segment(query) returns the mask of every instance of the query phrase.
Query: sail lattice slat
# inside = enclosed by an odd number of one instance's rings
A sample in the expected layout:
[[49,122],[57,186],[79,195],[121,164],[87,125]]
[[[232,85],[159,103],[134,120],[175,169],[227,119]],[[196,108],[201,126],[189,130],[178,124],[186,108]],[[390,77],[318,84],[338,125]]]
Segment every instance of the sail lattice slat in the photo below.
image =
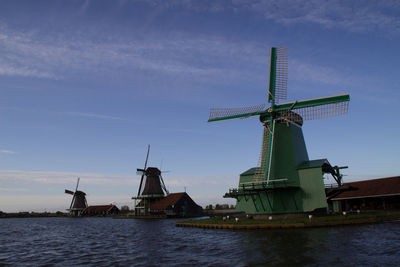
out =
[[287,98],[287,92],[288,70],[288,58],[287,47],[278,47],[276,50],[276,66],[275,87],[275,103],[279,103],[281,99],[282,100],[283,100]]
[[233,108],[211,108],[210,113],[209,120],[212,120],[220,118],[232,117],[241,115],[246,114],[250,114],[258,112],[263,111],[265,107],[265,104],[259,104],[261,105],[249,106],[251,107]]
[[292,109],[292,113],[291,110],[282,111],[280,115],[288,120],[295,122],[298,122],[299,118],[296,113],[300,115],[305,120],[311,120],[320,119],[337,116],[343,115],[348,113],[349,101],[341,102],[336,103],[326,104],[315,106],[304,107],[297,109],[296,108]]
[[269,148],[270,131],[268,127],[264,127],[263,132],[262,147],[257,167],[254,177],[253,181],[256,182],[261,182],[265,180],[265,176],[267,163],[267,160]]

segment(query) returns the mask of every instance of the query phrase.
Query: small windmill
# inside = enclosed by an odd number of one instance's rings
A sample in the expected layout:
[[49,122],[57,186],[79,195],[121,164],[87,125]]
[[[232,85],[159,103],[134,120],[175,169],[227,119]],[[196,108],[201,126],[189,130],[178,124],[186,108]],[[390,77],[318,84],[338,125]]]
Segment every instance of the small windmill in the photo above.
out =
[[[150,149],[150,145],[148,145],[148,148],[144,168],[142,169],[137,169],[137,174],[141,176],[141,178],[137,196],[131,198],[136,200],[135,201],[139,199],[140,201],[136,206],[135,202],[135,215],[147,215],[151,209],[151,205],[153,202],[163,198],[170,193],[169,192],[166,187],[160,171],[157,167],[147,167],[148,160]],[[142,187],[143,183],[144,185],[143,190]]]
[[339,174],[337,166],[332,167],[326,159],[309,161],[302,131],[303,120],[320,119],[344,114],[348,112],[349,94],[289,102],[281,104],[278,103],[287,97],[287,70],[288,60],[286,47],[275,48],[271,48],[269,86],[267,100],[270,104],[269,108],[265,109],[265,104],[250,107],[235,109],[211,109],[209,122],[258,116],[263,126],[263,135],[262,148],[258,167],[253,168],[241,174],[238,188],[230,190],[224,197],[233,197],[237,199],[237,208],[249,213],[278,213],[303,212],[326,207],[322,174],[327,172]]
[[80,178],[78,177],[75,191],[72,191],[65,189],[65,193],[68,194],[73,195],[72,201],[71,202],[70,207],[68,210],[72,216],[80,216],[83,210],[87,208],[86,193],[82,192],[84,191],[79,191],[78,189]]

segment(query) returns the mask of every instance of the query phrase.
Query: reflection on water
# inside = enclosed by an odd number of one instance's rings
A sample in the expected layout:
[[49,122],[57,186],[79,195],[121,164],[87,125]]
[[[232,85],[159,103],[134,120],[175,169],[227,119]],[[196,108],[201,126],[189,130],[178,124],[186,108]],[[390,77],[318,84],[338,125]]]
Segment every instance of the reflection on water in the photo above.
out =
[[397,266],[400,246],[400,224],[394,223],[328,228],[250,231],[238,231],[174,227],[176,220],[146,220],[99,218],[21,218],[17,219],[0,219],[0,264],[35,266],[41,264],[60,265],[125,266],[247,266],[263,266],[267,265],[282,266],[318,266],[322,265],[353,266]]

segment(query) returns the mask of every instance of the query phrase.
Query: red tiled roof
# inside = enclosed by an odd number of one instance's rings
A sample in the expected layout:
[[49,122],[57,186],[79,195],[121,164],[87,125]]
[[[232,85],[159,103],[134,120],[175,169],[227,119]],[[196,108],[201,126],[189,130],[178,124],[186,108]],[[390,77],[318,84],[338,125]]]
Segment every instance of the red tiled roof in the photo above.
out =
[[174,205],[187,193],[183,192],[179,192],[181,193],[172,193],[168,195],[164,198],[158,201],[157,201],[151,205],[151,209],[154,210],[165,210],[168,206],[169,205]]
[[111,205],[102,205],[88,206],[85,210],[84,212],[95,212],[93,213],[100,212],[106,212],[110,210],[114,205],[110,204]]
[[374,197],[383,196],[400,195],[400,175],[395,177],[383,178],[368,180],[346,183],[344,183],[343,186],[348,186],[353,188],[356,190],[345,191],[332,198],[332,200],[336,200],[356,198]]

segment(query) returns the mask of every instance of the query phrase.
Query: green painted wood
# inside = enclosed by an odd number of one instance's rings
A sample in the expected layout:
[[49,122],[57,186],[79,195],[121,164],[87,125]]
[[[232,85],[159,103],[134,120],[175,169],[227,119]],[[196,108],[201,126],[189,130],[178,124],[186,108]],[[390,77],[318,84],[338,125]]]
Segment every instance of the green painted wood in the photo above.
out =
[[297,109],[307,107],[317,106],[321,105],[337,103],[342,102],[350,101],[350,97],[349,94],[342,94],[344,95],[340,95],[328,97],[319,98],[304,100],[280,104],[275,107],[274,111],[279,112],[277,111],[282,111],[290,109]]
[[266,112],[264,111],[258,111],[260,112],[245,113],[231,116],[221,117],[213,119],[209,119],[208,122],[222,121],[225,120],[241,118],[256,116],[262,114]]
[[270,75],[269,79],[268,98],[268,102],[271,103],[272,106],[274,106],[275,100],[275,93],[276,73],[276,48],[274,47],[271,48],[270,63]]

